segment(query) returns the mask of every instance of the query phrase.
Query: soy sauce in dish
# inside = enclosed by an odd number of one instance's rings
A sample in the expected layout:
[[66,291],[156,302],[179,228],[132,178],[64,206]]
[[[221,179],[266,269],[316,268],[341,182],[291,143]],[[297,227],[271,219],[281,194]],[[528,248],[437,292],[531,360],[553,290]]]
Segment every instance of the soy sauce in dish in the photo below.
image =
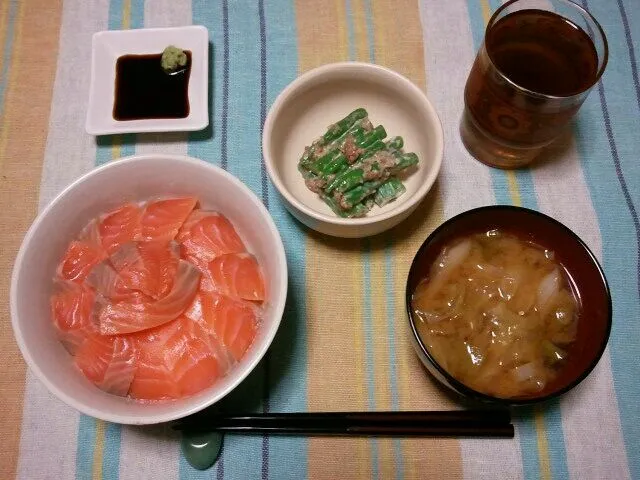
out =
[[187,58],[187,63],[185,69],[172,75],[165,73],[161,66],[161,60],[162,54],[124,55],[118,58],[116,64],[115,99],[113,111],[113,119],[120,121],[147,119],[160,119],[183,118],[189,116],[189,107],[188,88],[192,56],[190,51],[185,51]]

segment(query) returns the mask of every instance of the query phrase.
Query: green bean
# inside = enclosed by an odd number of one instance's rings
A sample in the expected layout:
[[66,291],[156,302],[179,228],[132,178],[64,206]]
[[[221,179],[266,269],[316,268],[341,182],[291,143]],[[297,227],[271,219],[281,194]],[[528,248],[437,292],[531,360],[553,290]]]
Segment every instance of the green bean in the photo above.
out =
[[327,176],[333,174],[337,172],[346,165],[348,166],[347,158],[341,153],[336,156],[329,162],[324,165],[320,169],[320,174],[323,176]]
[[316,174],[312,172],[302,165],[298,163],[298,169],[299,171],[302,175],[305,180],[309,178],[317,177],[316,176]]
[[389,203],[405,193],[406,189],[400,180],[395,177],[391,177],[384,182],[383,182],[377,190],[374,199],[376,204],[381,207]]
[[367,131],[362,127],[362,122],[363,121],[359,120],[339,137],[328,144],[324,147],[325,151],[332,150],[336,148],[342,148],[346,142],[348,137],[352,137],[356,142],[365,135],[366,135]]
[[353,217],[359,217],[364,216],[371,208],[374,202],[364,203],[360,203],[356,205],[349,209],[343,209],[335,199],[331,195],[322,194],[321,197],[324,202],[331,208],[333,212],[339,216],[344,218]]
[[415,165],[418,163],[418,156],[414,153],[408,153],[397,156],[396,155],[397,161],[396,165],[392,168],[393,173],[396,173]]
[[400,136],[396,136],[387,141],[386,144],[386,148],[390,150],[399,150],[403,148],[404,144],[403,138]]
[[347,217],[345,211],[341,208],[339,204],[331,195],[321,194],[321,197],[324,202],[331,208],[334,213],[341,217]]
[[342,197],[343,201],[340,205],[344,204],[348,206],[347,208],[351,208],[372,194],[376,193],[376,189],[380,186],[382,182],[378,180],[366,182],[351,189],[343,193]]
[[385,143],[379,140],[369,146],[361,155],[358,159],[358,163],[372,156],[377,152],[383,150],[385,147]]
[[331,142],[339,137],[344,133],[357,121],[367,117],[367,111],[363,108],[358,108],[345,117],[329,127],[327,131],[323,136],[323,140],[324,144]]
[[321,157],[316,160],[308,166],[308,169],[312,171],[317,174],[322,173],[322,169],[324,168],[331,162],[336,158],[342,155],[342,153],[339,149],[335,149],[326,153]]
[[361,168],[356,168],[354,169],[350,169],[346,171],[342,174],[336,177],[332,183],[336,182],[336,185],[331,189],[332,185],[327,186],[327,193],[331,193],[334,189],[339,192],[342,193],[364,182],[364,170]]
[[382,139],[386,138],[387,134],[383,126],[381,125],[376,127],[365,135],[362,138],[360,142],[356,142],[356,146],[360,148],[365,148],[369,146],[378,140],[382,140]]
[[[373,127],[364,108],[358,108],[337,122],[329,126],[323,135],[306,148],[298,163],[298,169],[307,183],[307,187],[318,193],[320,197],[339,217],[359,217],[364,215],[376,204],[382,207],[400,196],[407,191],[400,179],[393,176],[418,163],[418,158],[416,153],[403,153],[404,141],[402,137],[395,136],[386,141],[387,133],[382,125]],[[386,152],[377,156],[377,152]]]

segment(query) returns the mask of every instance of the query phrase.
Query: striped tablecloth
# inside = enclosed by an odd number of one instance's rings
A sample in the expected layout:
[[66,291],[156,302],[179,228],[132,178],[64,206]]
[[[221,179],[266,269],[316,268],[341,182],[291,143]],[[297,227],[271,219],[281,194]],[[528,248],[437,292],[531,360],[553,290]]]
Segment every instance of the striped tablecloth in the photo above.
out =
[[[460,144],[457,128],[462,109],[463,86],[486,21],[500,0],[218,0],[0,0],[0,316],[0,478],[47,479],[89,478],[160,479],[447,478],[640,479],[640,381],[637,374],[640,345],[639,263],[640,151],[640,89],[636,57],[640,52],[640,2],[636,0],[581,0],[604,25],[611,51],[609,68],[584,105],[573,130],[536,167],[514,173],[492,170],[471,159]],[[231,395],[234,402],[250,400],[247,407],[274,411],[449,408],[454,404],[422,370],[411,348],[403,308],[403,290],[410,259],[428,233],[442,221],[468,208],[495,203],[523,205],[550,214],[578,232],[601,260],[613,291],[614,325],[608,349],[592,375],[576,390],[544,408],[520,412],[515,440],[500,440],[227,438],[221,460],[208,472],[197,472],[181,457],[177,439],[162,428],[132,428],[109,424],[80,415],[53,397],[26,369],[12,337],[8,310],[8,283],[14,257],[24,232],[38,211],[66,185],[95,166],[118,157],[143,152],[184,153],[223,166],[250,186],[267,204],[284,239],[290,270],[290,292],[286,316],[266,362]],[[427,200],[409,220],[383,237],[359,242],[325,238],[302,227],[285,212],[261,166],[260,133],[266,110],[280,90],[301,72],[325,63],[348,59],[376,62],[398,71],[426,90],[443,120],[446,153],[440,178]],[[206,25],[213,45],[213,138],[203,134],[129,135],[95,139],[84,132],[92,34],[99,30],[184,25]],[[340,270],[340,288],[323,272]]]

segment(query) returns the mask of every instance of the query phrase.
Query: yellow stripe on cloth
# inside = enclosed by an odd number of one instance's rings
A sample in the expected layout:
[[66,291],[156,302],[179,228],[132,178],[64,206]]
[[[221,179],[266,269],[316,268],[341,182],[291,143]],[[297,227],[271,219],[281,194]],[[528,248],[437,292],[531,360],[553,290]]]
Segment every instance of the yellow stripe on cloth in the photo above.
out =
[[355,61],[371,62],[372,60],[369,53],[369,48],[367,36],[367,20],[366,15],[365,0],[351,0],[353,28],[354,32],[353,33],[355,48]]
[[3,114],[0,120],[0,218],[0,243],[3,247],[0,253],[0,270],[3,274],[0,278],[0,316],[5,320],[0,329],[0,363],[2,370],[0,377],[0,390],[2,394],[2,414],[0,418],[0,430],[2,434],[2,460],[0,464],[0,478],[14,478],[19,454],[24,396],[25,366],[14,339],[9,321],[9,281],[14,259],[24,234],[36,214],[43,159],[55,76],[62,5],[60,1],[51,0],[47,2],[21,2],[15,20],[12,51],[8,82],[6,86]]
[[[404,291],[409,268],[413,256],[430,232],[443,221],[443,207],[436,183],[427,198],[407,220],[385,235],[392,240],[392,259],[393,271],[385,274],[391,277],[395,288],[393,304],[388,307],[394,311],[395,325],[397,378],[400,410],[455,408],[455,404],[444,394],[441,387],[425,371],[411,345],[411,335],[405,310]],[[412,0],[399,0],[395,2],[372,1],[374,36],[374,47],[376,62],[401,73],[422,89],[426,89],[428,72],[425,71],[422,27],[420,23],[419,3]],[[405,479],[424,478],[426,472],[439,478],[462,478],[462,462],[459,441],[451,439],[403,439],[402,444],[402,458]]]
[[103,476],[103,460],[104,456],[105,434],[106,426],[104,421],[96,419],[94,455],[93,455],[92,478],[94,480],[101,480]]
[[[363,308],[363,288],[360,244],[356,241],[334,239],[309,231],[306,239],[307,285],[308,377],[308,407],[310,411],[333,410],[363,410],[367,408],[364,366],[364,337],[361,323]],[[296,0],[299,68],[300,73],[327,63],[348,60],[348,42],[344,0],[329,2],[311,2]],[[330,438],[311,438],[308,447],[309,476],[315,479],[354,478],[371,479],[371,457],[368,439]]]
[[548,445],[546,430],[544,422],[544,413],[539,406],[534,409],[534,420],[536,431],[538,451],[540,471],[540,476],[541,480],[549,480],[552,478]]

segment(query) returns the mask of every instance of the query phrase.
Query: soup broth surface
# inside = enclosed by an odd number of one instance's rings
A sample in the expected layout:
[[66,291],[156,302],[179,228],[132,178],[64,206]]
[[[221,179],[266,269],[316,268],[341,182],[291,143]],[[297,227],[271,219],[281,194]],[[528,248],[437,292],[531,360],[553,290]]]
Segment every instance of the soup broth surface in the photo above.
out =
[[428,276],[419,283],[412,297],[412,308],[415,314],[418,334],[435,360],[456,379],[479,392],[502,398],[528,397],[542,391],[556,376],[569,359],[570,347],[575,339],[580,307],[578,300],[571,287],[567,273],[551,251],[507,233],[495,229],[458,239],[445,246],[432,266]]

